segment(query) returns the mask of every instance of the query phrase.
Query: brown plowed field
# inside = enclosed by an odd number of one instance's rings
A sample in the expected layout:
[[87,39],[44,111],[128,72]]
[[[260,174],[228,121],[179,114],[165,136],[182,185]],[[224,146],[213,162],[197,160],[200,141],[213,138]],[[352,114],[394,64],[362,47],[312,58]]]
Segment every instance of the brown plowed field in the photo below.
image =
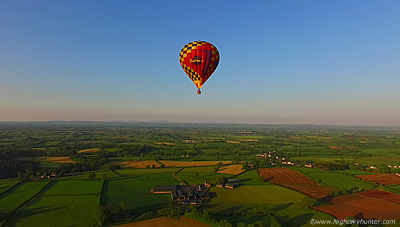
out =
[[400,204],[395,203],[379,199],[377,199],[357,194],[351,194],[353,195],[348,195],[336,197],[333,198],[329,205],[325,205],[313,207],[313,209],[328,213],[340,219],[345,219],[350,216],[365,219],[391,220],[400,218]]
[[365,196],[379,199],[393,202],[398,203],[400,204],[400,195],[398,194],[393,193],[381,190],[371,190],[367,191],[358,193],[358,194]]
[[338,190],[330,187],[315,185],[296,184],[290,183],[277,183],[277,184],[294,190],[299,192],[316,199],[320,199],[329,196],[329,195],[332,191],[336,190]]
[[396,174],[375,174],[371,175],[357,175],[355,176],[361,179],[377,183],[387,185],[400,184],[400,176],[394,175]]
[[317,184],[305,175],[299,172],[282,167],[283,168],[269,168],[259,169],[259,175],[263,177],[265,181],[271,182],[274,183],[291,183],[300,184],[317,185]]

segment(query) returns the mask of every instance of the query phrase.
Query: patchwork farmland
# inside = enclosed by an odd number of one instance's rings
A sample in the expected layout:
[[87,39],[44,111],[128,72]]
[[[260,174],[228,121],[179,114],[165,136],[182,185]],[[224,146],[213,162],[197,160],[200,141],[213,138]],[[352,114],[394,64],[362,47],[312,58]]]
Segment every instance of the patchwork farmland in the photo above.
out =
[[[0,174],[4,179],[0,179],[0,221],[5,226],[98,226],[97,212],[101,209],[110,214],[103,225],[110,226],[124,223],[169,225],[185,215],[185,211],[197,213],[193,216],[186,216],[213,226],[229,226],[228,222],[234,226],[295,226],[310,227],[310,219],[331,220],[337,217],[376,218],[397,218],[400,202],[400,186],[396,172],[400,172],[400,130],[376,131],[317,127],[306,128],[295,126],[282,127],[248,126],[207,127],[196,125],[171,127],[164,125],[150,126],[124,125],[108,127],[103,125],[74,126],[48,125],[39,127],[30,125],[4,126],[0,125],[0,147],[4,152],[0,154]],[[164,186],[186,184],[188,188],[211,181],[210,199],[196,205],[178,205],[177,200],[171,199],[172,194],[151,194],[155,186]],[[184,219],[190,226],[196,226],[190,220]],[[290,165],[284,164],[283,159],[291,161]],[[234,187],[216,187],[220,186],[236,184]],[[172,220],[166,216],[178,217]]]

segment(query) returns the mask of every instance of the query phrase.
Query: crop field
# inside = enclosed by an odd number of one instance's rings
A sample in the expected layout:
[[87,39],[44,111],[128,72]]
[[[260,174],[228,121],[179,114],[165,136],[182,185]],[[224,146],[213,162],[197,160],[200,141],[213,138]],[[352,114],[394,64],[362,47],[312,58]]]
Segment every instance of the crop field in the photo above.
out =
[[0,225],[4,222],[9,215],[17,208],[36,194],[44,188],[48,183],[49,182],[29,182],[27,183],[21,184],[6,192],[5,193],[0,195]]
[[98,203],[98,197],[95,195],[85,195],[83,196],[37,196],[17,210],[15,213],[5,226],[36,226],[47,227],[60,226],[80,226],[84,227],[89,226],[94,226],[94,221],[93,216]]
[[356,175],[356,177],[357,177],[364,180],[373,182],[385,185],[389,185],[400,184],[400,176],[398,176],[394,174],[375,174],[371,175]]
[[18,181],[14,179],[3,179],[1,180],[0,181],[0,194],[12,187],[18,183]]
[[238,165],[230,165],[221,167],[218,171],[218,173],[222,173],[226,174],[237,175],[246,171],[242,169],[244,167],[240,164],[236,164]]
[[314,185],[304,184],[284,183],[277,183],[277,184],[294,190],[302,193],[313,198],[318,199],[323,198],[329,196],[332,191],[337,190],[337,189],[325,186]]
[[204,224],[198,221],[185,217],[174,218],[164,217],[159,217],[157,218],[153,218],[153,219],[136,222],[120,225],[114,226],[117,227],[155,227],[159,226],[166,227],[177,227],[175,226],[184,227],[209,227],[209,225]]
[[381,190],[368,190],[370,191],[366,191],[358,193],[359,194],[365,196],[379,199],[389,201],[400,204],[400,195],[398,194],[393,193]]
[[135,160],[133,161],[129,161],[114,163],[117,164],[124,168],[148,168],[153,166],[153,164],[156,168],[160,167],[160,164],[157,162],[153,160],[145,160],[141,161],[139,160]]
[[287,168],[281,167],[283,168],[266,168],[257,170],[259,171],[260,176],[264,177],[264,180],[269,182],[278,183],[287,183],[304,184],[315,185],[317,184],[305,175],[299,172]]
[[86,180],[84,181],[80,180],[76,180],[74,181],[54,181],[49,184],[40,194],[40,196],[61,195],[87,195],[89,194],[96,195],[100,193],[101,181],[99,180]]
[[95,153],[101,150],[97,148],[92,148],[90,149],[86,149],[78,151],[78,153],[84,153],[82,154],[89,153]]
[[367,219],[391,220],[400,218],[400,204],[384,200],[369,197],[357,194],[352,194],[343,196],[335,197],[330,201],[330,205],[325,205],[313,207],[313,209],[319,210],[330,214],[340,219],[344,219],[350,216],[358,218]]
[[217,164],[220,162],[222,162],[224,164],[230,164],[233,162],[231,161],[202,161],[192,162],[178,161],[160,160],[158,161],[162,163],[166,166],[164,167],[188,167],[207,166],[212,166]]
[[67,163],[78,163],[74,161],[69,157],[38,157],[39,161],[43,162],[47,162],[62,163],[62,164]]
[[119,211],[119,203],[124,202],[128,210],[132,212],[139,212],[161,208],[168,206],[171,202],[171,198],[169,194],[164,194],[154,195],[149,192],[156,185],[172,185],[179,184],[179,181],[173,177],[171,173],[160,173],[158,174],[153,174],[141,175],[131,178],[115,180],[105,181],[101,199],[101,205],[106,205],[111,208],[113,212]]
[[305,196],[295,191],[279,186],[271,184],[264,185],[259,185],[251,186],[249,185],[241,186],[233,190],[229,189],[215,187],[210,190],[218,195],[212,199],[210,204],[211,206],[210,210],[215,213],[224,212],[231,207],[236,207],[238,212],[243,208],[244,209],[249,206],[271,204],[283,204],[301,202]]

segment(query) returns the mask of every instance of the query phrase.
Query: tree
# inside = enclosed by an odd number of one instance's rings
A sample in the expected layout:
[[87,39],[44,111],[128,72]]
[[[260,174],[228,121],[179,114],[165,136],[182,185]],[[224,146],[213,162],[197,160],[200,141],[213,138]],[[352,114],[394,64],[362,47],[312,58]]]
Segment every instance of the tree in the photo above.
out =
[[92,173],[89,173],[88,178],[91,179],[92,179],[96,178],[96,174],[94,172],[90,172]]
[[127,206],[126,208],[126,204],[122,201],[120,202],[119,203],[119,213],[120,217],[124,217],[126,212]]
[[218,225],[218,226],[223,227],[232,227],[232,224],[226,220],[221,220]]
[[222,162],[218,162],[215,167],[215,171],[216,173],[219,169],[220,168],[222,167],[223,163]]
[[306,197],[303,198],[302,203],[304,208],[308,208],[312,207],[315,202],[315,200],[311,198],[306,196]]
[[99,226],[103,226],[104,224],[110,216],[111,212],[112,211],[108,208],[103,206],[98,206],[95,212],[94,217],[95,220],[97,225]]

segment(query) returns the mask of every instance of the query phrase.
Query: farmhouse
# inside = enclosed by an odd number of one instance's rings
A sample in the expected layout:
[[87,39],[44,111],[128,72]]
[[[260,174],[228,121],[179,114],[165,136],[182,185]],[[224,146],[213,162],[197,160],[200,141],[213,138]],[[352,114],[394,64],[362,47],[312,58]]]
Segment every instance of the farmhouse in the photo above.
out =
[[224,188],[233,189],[237,188],[239,185],[231,182],[229,183],[221,184],[217,184],[216,187]]
[[152,190],[151,188],[151,193],[156,194],[171,194],[171,200],[176,201],[180,204],[198,204],[202,203],[203,200],[210,200],[210,196],[209,187],[209,182],[207,182],[203,185],[192,185],[188,186],[184,185],[156,185]]

